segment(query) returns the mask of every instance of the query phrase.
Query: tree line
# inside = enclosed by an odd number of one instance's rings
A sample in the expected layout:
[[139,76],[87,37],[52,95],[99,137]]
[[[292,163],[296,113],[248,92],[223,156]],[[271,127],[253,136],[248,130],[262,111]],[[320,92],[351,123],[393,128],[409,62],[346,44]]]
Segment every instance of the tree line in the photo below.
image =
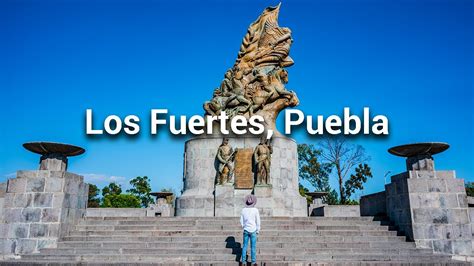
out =
[[[349,142],[346,138],[341,137],[325,138],[316,146],[312,144],[299,144],[297,148],[300,183],[300,194],[306,197],[309,203],[310,199],[304,194],[310,190],[301,183],[302,179],[306,181],[317,191],[324,191],[329,193],[323,199],[324,202],[331,205],[342,204],[358,204],[358,201],[351,198],[356,191],[362,190],[365,182],[372,177],[371,168],[367,163],[370,159],[361,145],[356,145]],[[338,186],[336,189],[331,187],[329,182],[330,176],[335,176]]]
[[[111,183],[100,190],[96,185],[89,183],[88,208],[97,208],[101,207],[106,208],[146,208],[150,204],[155,203],[151,195],[150,196],[151,190],[150,179],[146,176],[139,176],[130,180],[130,189],[126,189],[126,193],[123,193],[121,185],[114,182]],[[167,202],[171,203],[173,202],[173,198],[169,198]],[[171,189],[162,189],[162,191],[171,192]]]

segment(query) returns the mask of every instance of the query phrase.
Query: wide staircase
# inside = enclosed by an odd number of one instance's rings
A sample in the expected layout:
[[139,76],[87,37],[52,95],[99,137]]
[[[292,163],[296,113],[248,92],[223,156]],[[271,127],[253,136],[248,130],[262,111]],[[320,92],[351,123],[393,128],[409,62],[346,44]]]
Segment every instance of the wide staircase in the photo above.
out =
[[[56,249],[42,249],[39,254],[24,255],[18,260],[5,261],[0,264],[40,264],[55,265],[78,264],[93,264],[97,265],[114,264],[210,265],[237,265],[241,257],[242,234],[238,218],[207,218],[173,217],[169,218],[151,217],[104,217],[91,217],[83,219],[70,234],[61,240]],[[463,263],[450,260],[450,256],[435,255],[429,249],[416,249],[414,243],[406,242],[404,236],[400,236],[388,226],[372,217],[338,218],[319,217],[283,218],[262,218],[262,228],[258,238],[257,259],[259,265],[295,265],[346,264],[360,265],[369,264],[391,264],[395,265],[406,264],[447,265]]]

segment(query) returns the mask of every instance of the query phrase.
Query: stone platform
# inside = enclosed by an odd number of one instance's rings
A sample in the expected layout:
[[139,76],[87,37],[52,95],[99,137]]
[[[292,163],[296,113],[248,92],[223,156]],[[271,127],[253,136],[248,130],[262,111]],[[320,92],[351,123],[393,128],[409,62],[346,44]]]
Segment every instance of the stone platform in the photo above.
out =
[[[0,265],[186,265],[236,265],[241,257],[242,233],[238,218],[228,217],[169,217],[85,217],[74,228],[58,242],[57,248],[42,248],[38,254],[23,255],[17,260],[0,261]],[[360,265],[470,265],[466,262],[452,261],[450,256],[436,254],[430,249],[417,249],[414,243],[405,242],[405,237],[397,236],[397,231],[390,231],[390,227],[372,217],[299,217],[295,218],[283,217],[262,217],[262,229],[258,238],[257,259],[258,265]]]
[[[297,145],[294,140],[284,137],[273,137],[272,142],[273,152],[271,157],[270,184],[253,186],[249,188],[238,188],[233,183],[222,185],[217,185],[217,167],[216,154],[219,146],[222,142],[222,137],[216,136],[208,136],[188,140],[185,145],[184,166],[184,192],[177,200],[176,216],[183,216],[205,217],[212,216],[239,216],[242,208],[244,196],[253,192],[257,198],[256,208],[259,208],[262,216],[285,216],[290,217],[307,216],[307,206],[306,199],[299,195],[298,180]],[[233,149],[242,149],[253,150],[261,140],[257,137],[229,137],[229,143]]]

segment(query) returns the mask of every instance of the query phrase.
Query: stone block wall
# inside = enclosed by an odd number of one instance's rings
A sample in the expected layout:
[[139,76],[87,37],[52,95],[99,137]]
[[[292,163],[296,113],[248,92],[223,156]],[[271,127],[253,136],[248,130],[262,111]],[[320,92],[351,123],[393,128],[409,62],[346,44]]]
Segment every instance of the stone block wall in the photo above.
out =
[[360,211],[360,207],[357,205],[324,205],[326,206],[322,206],[314,208],[311,213],[310,216],[314,216],[335,217],[359,217],[361,216]]
[[39,171],[17,171],[17,177],[8,180],[5,196],[3,219],[0,250],[4,254],[25,254],[37,252],[41,248],[55,247],[59,238],[68,233],[72,226],[84,215],[88,196],[88,186],[83,181],[83,177],[76,174],[60,171],[37,170]]
[[398,227],[398,231],[406,235],[409,239],[413,240],[412,223],[412,218],[409,199],[407,180],[408,176],[407,172],[392,176],[391,183],[385,186],[386,191],[386,201],[387,215],[394,224]]
[[361,216],[385,216],[387,215],[386,204],[386,195],[385,190],[381,192],[367,195],[361,197],[360,202],[360,210]]
[[469,213],[471,225],[471,231],[473,234],[473,238],[471,240],[471,247],[473,252],[474,250],[474,207],[469,207]]
[[472,248],[472,233],[466,194],[463,179],[455,179],[455,171],[410,171],[392,177],[392,183],[386,186],[387,208],[387,213],[389,217],[409,239],[414,240],[418,248],[430,248],[438,253],[462,255],[470,255]]
[[4,199],[6,191],[6,187],[7,183],[0,183],[0,224],[3,223],[3,211]]
[[[249,194],[253,189],[238,189],[222,187],[217,189],[216,182],[216,153],[222,141],[222,136],[206,136],[192,139],[186,142],[184,160],[184,190],[181,196],[176,200],[176,216],[239,216],[245,195]],[[299,195],[298,178],[297,146],[294,140],[284,137],[274,137],[272,144],[273,149],[270,173],[271,197],[256,193],[257,199],[257,207],[261,209],[261,216],[307,216],[307,206],[306,199]],[[240,148],[255,148],[261,140],[256,137],[229,137],[229,143],[233,149]]]

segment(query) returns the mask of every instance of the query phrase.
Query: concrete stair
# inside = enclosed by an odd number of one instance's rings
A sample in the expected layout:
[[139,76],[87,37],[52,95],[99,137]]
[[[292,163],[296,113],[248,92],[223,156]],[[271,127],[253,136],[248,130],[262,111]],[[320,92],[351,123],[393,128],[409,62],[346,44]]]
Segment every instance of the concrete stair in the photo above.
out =
[[[44,248],[38,254],[24,255],[18,260],[2,261],[1,265],[29,264],[44,265],[72,265],[83,264],[98,265],[111,264],[134,265],[141,264],[184,265],[237,265],[241,255],[242,232],[237,218],[203,217],[198,218],[182,217],[163,218],[147,217],[108,217],[102,218],[90,217],[82,220],[71,233],[60,241],[57,248]],[[372,217],[342,217],[338,218],[318,217],[285,218],[280,217],[264,217],[262,221],[262,228],[258,240],[257,259],[260,265],[310,265],[329,264],[376,265],[380,264],[391,265],[418,264],[435,265],[465,265],[461,262],[452,261],[450,256],[438,255],[427,249],[416,249],[414,243],[406,242],[404,236],[400,236],[390,227]]]

